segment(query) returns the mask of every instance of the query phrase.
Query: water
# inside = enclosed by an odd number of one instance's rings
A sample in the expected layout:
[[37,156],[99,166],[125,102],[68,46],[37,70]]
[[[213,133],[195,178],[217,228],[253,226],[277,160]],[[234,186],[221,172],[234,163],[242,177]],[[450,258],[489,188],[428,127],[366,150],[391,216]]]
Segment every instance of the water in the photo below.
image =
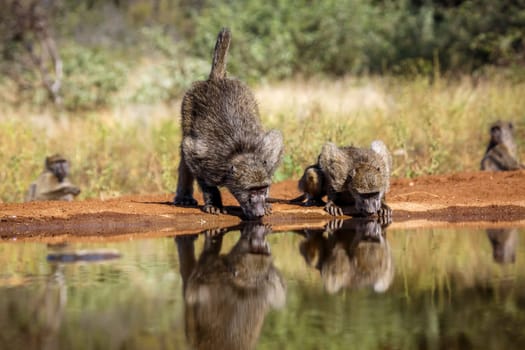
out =
[[[525,242],[522,229],[458,229],[384,230],[375,222],[334,222],[326,230],[268,233],[269,227],[254,225],[227,233],[211,232],[207,234],[116,242],[72,243],[65,246],[50,246],[40,243],[0,243],[0,349],[188,349],[194,347],[208,348],[307,349],[470,349],[519,349],[525,347]],[[105,260],[103,255],[80,255],[65,262],[55,261],[60,254],[79,252],[100,254],[101,248],[114,254]]]

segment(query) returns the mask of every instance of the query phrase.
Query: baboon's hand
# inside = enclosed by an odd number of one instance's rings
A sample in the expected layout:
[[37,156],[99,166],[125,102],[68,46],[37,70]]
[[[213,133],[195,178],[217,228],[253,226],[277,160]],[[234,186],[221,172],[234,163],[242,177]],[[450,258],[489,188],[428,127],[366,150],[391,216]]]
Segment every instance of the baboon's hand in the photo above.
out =
[[272,205],[269,203],[265,203],[265,215],[268,215],[272,213],[273,209],[272,210]]
[[390,224],[392,221],[392,210],[388,205],[384,204],[382,204],[377,214],[380,222],[382,225],[386,224]]
[[343,209],[333,203],[333,201],[330,201],[325,205],[324,210],[327,211],[330,215],[335,216],[342,216],[343,214]]
[[197,206],[197,201],[191,196],[176,196],[174,199],[174,203],[175,205],[186,206],[190,206],[192,207]]
[[221,214],[227,214],[227,212],[224,208],[220,207],[217,207],[211,204],[207,204],[203,206],[202,210],[207,213],[216,215]]

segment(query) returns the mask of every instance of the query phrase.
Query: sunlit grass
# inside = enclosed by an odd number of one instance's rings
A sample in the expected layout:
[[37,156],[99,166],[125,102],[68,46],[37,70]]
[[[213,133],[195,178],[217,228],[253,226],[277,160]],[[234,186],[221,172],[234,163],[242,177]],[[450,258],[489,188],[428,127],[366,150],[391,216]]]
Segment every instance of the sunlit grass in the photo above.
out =
[[[394,155],[394,176],[402,177],[467,170],[477,170],[487,142],[489,124],[496,119],[513,120],[517,127],[517,141],[523,151],[525,128],[525,83],[515,83],[497,77],[474,81],[467,77],[451,81],[416,78],[411,80],[390,78],[348,78],[337,80],[315,79],[290,81],[254,87],[265,127],[283,130],[285,144],[285,157],[275,176],[277,181],[300,176],[305,166],[314,163],[324,142],[331,141],[341,145],[368,146],[373,139],[383,139]],[[117,105],[110,109],[70,114],[33,111],[6,107],[0,117],[0,160],[3,165],[0,175],[0,200],[7,202],[21,201],[27,188],[41,170],[45,156],[57,152],[65,154],[72,162],[72,181],[83,189],[80,198],[105,197],[135,193],[165,193],[175,190],[180,144],[179,101],[169,105]]]

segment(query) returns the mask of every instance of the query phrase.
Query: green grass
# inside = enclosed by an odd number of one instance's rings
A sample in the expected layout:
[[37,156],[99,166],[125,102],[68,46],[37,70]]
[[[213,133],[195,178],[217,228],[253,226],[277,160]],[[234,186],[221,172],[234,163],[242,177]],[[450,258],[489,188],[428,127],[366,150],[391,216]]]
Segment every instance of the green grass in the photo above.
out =
[[[278,128],[284,133],[285,157],[275,176],[276,181],[299,177],[305,166],[314,163],[324,142],[331,141],[341,145],[368,146],[373,139],[382,139],[394,155],[394,177],[404,177],[472,170],[477,170],[488,139],[488,125],[496,119],[510,119],[516,124],[518,144],[523,151],[525,130],[525,83],[515,82],[498,75],[474,81],[469,76],[452,80],[419,78],[407,79],[384,77],[361,78],[292,80],[254,87],[264,125],[268,128]],[[105,110],[58,114],[6,106],[0,116],[0,161],[3,165],[0,175],[0,200],[6,202],[22,202],[26,189],[41,171],[45,156],[59,151],[71,160],[71,180],[83,189],[80,198],[103,198],[126,194],[171,192],[175,189],[181,137],[179,123],[179,101],[170,105],[131,105],[117,104]]]

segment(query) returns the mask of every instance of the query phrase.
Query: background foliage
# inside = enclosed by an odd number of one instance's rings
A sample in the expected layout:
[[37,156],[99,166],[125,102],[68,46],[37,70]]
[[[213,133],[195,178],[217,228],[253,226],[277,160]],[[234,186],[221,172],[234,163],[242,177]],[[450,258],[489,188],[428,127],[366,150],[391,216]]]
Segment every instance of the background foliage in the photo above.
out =
[[[82,198],[169,191],[175,189],[180,135],[178,116],[181,96],[193,81],[206,78],[217,31],[224,26],[232,28],[233,38],[228,64],[229,74],[248,82],[256,94],[265,127],[281,129],[285,137],[285,157],[275,176],[275,181],[299,177],[304,167],[314,162],[324,141],[365,146],[378,137],[383,139],[394,154],[395,177],[477,169],[486,144],[488,125],[496,119],[510,119],[516,124],[518,145],[523,149],[525,69],[525,1],[453,0],[432,1],[298,0],[197,1],[179,0],[51,0],[0,0],[0,161],[6,165],[0,172],[0,201],[21,201],[29,183],[39,174],[45,155],[61,152],[71,159],[73,180],[83,188]],[[62,74],[54,74],[57,66],[48,45],[50,40],[56,44]],[[50,89],[55,78],[61,83],[57,98]]]

